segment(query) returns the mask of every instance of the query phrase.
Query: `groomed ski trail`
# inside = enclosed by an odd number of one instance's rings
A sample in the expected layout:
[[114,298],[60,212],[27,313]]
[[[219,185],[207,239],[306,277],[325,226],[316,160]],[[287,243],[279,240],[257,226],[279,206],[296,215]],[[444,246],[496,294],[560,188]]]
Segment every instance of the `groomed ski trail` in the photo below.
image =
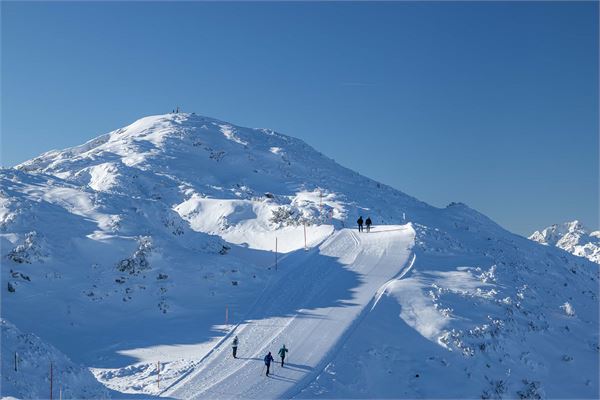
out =
[[[354,326],[359,323],[368,305],[372,304],[381,287],[408,267],[415,234],[411,224],[399,226],[383,226],[372,229],[370,233],[359,233],[347,228],[337,232],[323,243],[318,250],[305,259],[303,265],[295,268],[261,296],[250,315],[233,332],[239,337],[238,359],[233,359],[231,353],[231,339],[222,342],[197,366],[196,370],[162,395],[185,399],[258,398],[277,398],[293,396],[314,379],[341,345]],[[271,350],[276,362],[280,360],[277,353],[283,343],[289,350],[284,369],[277,363],[271,369],[271,377],[265,377],[263,357]],[[287,266],[282,262],[282,271]]]

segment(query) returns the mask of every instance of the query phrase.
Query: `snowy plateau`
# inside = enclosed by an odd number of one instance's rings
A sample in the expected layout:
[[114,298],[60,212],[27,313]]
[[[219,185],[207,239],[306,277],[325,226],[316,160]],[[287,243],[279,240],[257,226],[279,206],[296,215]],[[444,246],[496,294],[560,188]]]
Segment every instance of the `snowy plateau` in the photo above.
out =
[[575,255],[586,258],[593,262],[600,264],[600,231],[591,231],[586,229],[579,221],[576,220],[558,225],[556,224],[546,228],[541,231],[536,231],[528,238],[544,245],[555,246]]
[[[409,398],[599,398],[598,264],[554,247],[554,233],[541,233],[547,246],[509,232],[480,213],[458,202],[439,209],[341,166],[298,139],[266,129],[250,129],[194,114],[180,113],[147,117],[76,147],[45,153],[16,167],[0,169],[0,218],[2,329],[2,398],[50,398],[50,383],[53,398]],[[373,219],[371,232],[358,232],[354,225],[359,215]],[[276,360],[269,377],[265,376],[263,357],[271,350]],[[284,343],[290,351],[282,369],[276,352]],[[231,342],[236,334],[239,339],[238,359],[231,356]]]

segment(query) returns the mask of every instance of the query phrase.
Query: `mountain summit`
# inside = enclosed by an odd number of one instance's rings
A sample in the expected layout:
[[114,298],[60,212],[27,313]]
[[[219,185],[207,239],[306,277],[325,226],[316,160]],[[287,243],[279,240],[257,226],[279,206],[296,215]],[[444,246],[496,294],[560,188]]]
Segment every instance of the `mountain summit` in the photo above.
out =
[[[439,209],[345,168],[300,140],[266,129],[253,129],[194,114],[175,113],[144,118],[76,147],[43,154],[16,167],[0,169],[0,235],[3,320],[2,395],[24,398],[47,397],[48,366],[37,360],[62,359],[56,373],[73,397],[123,397],[127,393],[191,398],[352,398],[480,397],[485,398],[596,398],[599,390],[598,297],[598,264],[510,233],[484,215],[459,202]],[[267,379],[260,376],[264,354],[285,343],[289,350],[289,364]],[[371,232],[358,233],[354,225],[359,216],[374,220]],[[27,356],[25,371],[13,369],[15,351]],[[231,336],[239,335],[238,360],[229,353]],[[16,340],[28,334],[36,340]]]

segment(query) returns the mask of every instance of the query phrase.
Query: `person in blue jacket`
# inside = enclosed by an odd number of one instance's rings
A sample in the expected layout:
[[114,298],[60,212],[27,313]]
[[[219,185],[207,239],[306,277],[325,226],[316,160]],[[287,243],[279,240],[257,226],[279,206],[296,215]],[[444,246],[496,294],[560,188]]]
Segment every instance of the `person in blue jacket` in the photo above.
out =
[[270,352],[264,357],[264,361],[266,366],[266,376],[269,376],[270,370],[270,366],[272,361],[274,361],[274,359]]

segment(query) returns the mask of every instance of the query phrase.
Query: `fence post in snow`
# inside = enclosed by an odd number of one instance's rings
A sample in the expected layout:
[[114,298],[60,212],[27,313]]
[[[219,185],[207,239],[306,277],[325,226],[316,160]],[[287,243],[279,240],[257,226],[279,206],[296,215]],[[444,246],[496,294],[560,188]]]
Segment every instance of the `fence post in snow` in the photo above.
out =
[[54,399],[53,398],[53,365],[51,361],[50,363],[50,400]]
[[277,272],[278,264],[278,239],[276,236],[275,247],[275,269]]
[[307,242],[306,227],[306,222],[304,222],[304,249],[307,250],[308,250],[307,246]]
[[158,361],[157,364],[157,388],[160,389],[160,361]]

